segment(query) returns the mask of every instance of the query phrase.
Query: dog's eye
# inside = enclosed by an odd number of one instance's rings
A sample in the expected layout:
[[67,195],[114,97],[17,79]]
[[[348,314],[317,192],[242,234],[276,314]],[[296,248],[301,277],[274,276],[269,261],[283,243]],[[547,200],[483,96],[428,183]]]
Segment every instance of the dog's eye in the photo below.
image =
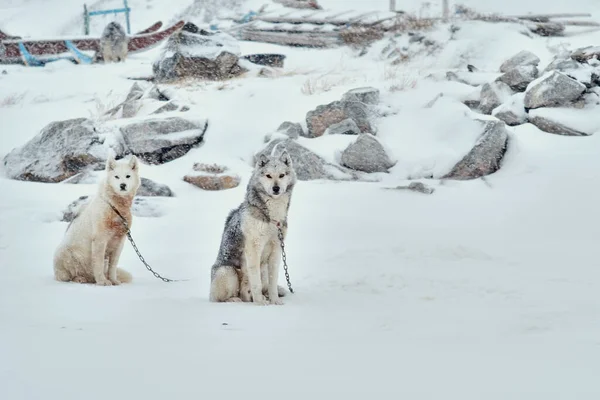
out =
[[129,179],[130,177],[130,175],[126,175],[126,178]]
[[119,176],[115,176],[116,179],[119,179]]
[[269,174],[267,174],[266,177],[270,179],[272,179],[272,176]]
[[281,174],[280,173],[279,178],[282,178],[286,175],[282,174]]

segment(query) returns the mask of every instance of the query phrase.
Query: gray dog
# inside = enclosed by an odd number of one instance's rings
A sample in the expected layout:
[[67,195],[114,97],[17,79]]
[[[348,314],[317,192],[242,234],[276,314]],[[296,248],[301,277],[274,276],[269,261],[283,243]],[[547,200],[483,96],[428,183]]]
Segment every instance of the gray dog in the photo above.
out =
[[116,22],[111,22],[105,27],[100,40],[100,51],[104,62],[120,62],[126,59],[128,51],[128,39],[122,26]]
[[227,218],[217,259],[211,270],[210,300],[214,302],[253,302],[258,305],[273,304],[283,304],[280,298],[285,291],[277,285],[281,251],[278,233],[280,228],[285,238],[287,231],[287,217],[293,188],[296,182],[296,175],[287,150],[279,156],[267,156],[263,154],[259,156],[252,176],[248,184],[245,200],[239,207],[231,211]]

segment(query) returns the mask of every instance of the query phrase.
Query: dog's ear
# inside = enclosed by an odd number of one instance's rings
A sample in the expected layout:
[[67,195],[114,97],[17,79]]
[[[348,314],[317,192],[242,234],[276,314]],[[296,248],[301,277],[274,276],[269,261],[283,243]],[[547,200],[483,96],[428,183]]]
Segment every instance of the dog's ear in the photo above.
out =
[[108,158],[106,164],[106,169],[107,171],[111,171],[115,169],[116,167],[116,162],[115,158],[113,154],[111,154]]
[[260,155],[257,161],[257,166],[258,168],[262,168],[266,166],[268,164],[269,160],[267,156],[264,153]]
[[287,149],[285,151],[284,149],[279,158],[285,165],[289,167],[291,164],[291,157],[290,157],[288,152]]
[[129,165],[132,170],[137,170],[138,168],[138,158],[134,155],[132,155],[129,161]]

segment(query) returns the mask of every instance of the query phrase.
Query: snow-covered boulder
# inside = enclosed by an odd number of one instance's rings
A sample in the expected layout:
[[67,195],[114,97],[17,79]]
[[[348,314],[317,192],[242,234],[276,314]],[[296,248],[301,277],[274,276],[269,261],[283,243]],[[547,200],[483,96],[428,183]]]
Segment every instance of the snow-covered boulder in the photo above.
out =
[[298,123],[288,122],[290,121],[285,121],[278,127],[277,132],[282,133],[286,135],[292,139],[296,139],[301,136],[305,136],[302,126]]
[[351,169],[367,173],[386,172],[395,165],[390,159],[381,143],[371,134],[366,133],[358,136],[357,140],[349,145],[341,154],[341,165]]
[[445,179],[466,180],[479,178],[493,173],[500,169],[501,163],[507,147],[508,137],[508,133],[503,122],[497,121],[488,121],[485,125],[483,132],[470,152],[460,161],[454,166],[450,172],[442,178]]
[[500,72],[504,73],[509,71],[517,67],[524,66],[536,66],[540,63],[540,59],[536,55],[529,51],[524,50],[518,53],[504,62],[500,67]]
[[585,85],[560,72],[555,71],[551,71],[531,83],[526,92],[524,104],[527,109],[533,109],[543,107],[552,107],[569,104],[579,99],[586,89]]
[[209,80],[222,80],[232,78],[246,71],[238,64],[240,53],[240,49],[236,39],[224,32],[210,32],[203,30],[189,28],[189,30],[182,30],[169,38],[162,54],[153,64],[153,70],[156,82],[164,82],[186,77],[191,77]]
[[84,118],[80,118],[50,123],[36,136],[23,146],[12,151],[3,159],[7,176],[12,179],[42,182],[60,182],[86,169],[102,169],[109,151],[114,151],[117,156],[124,154],[124,146],[116,138],[98,133],[92,121]]
[[309,137],[318,137],[324,134],[328,127],[348,119],[354,120],[361,132],[372,132],[372,128],[370,120],[370,112],[367,106],[363,103],[355,101],[348,102],[344,101],[336,101],[325,105],[321,105],[307,113],[306,120]]
[[377,88],[371,87],[362,87],[353,89],[345,93],[342,97],[342,101],[356,101],[361,102],[365,104],[374,105],[378,104],[380,99],[380,92]]
[[495,82],[484,84],[481,89],[480,98],[479,109],[481,113],[489,115],[494,109],[502,104],[506,101],[513,95],[513,91],[505,82],[496,81]]
[[357,135],[361,133],[360,129],[354,120],[349,118],[340,122],[329,126],[324,133],[325,135],[334,134],[342,134]]
[[529,66],[521,66],[511,69],[499,77],[497,80],[506,84],[513,90],[519,92],[525,91],[528,85],[538,77],[538,70],[536,66],[531,65]]
[[167,118],[152,118],[128,124],[119,128],[125,143],[130,151],[144,161],[150,164],[160,164],[171,161],[184,155],[192,148],[200,144],[208,126],[207,120],[193,121],[177,117],[171,117]]
[[510,126],[520,125],[526,123],[528,116],[525,110],[524,103],[524,93],[517,93],[511,97],[508,101],[496,108],[492,112],[492,116],[496,117]]
[[541,130],[545,132],[561,135],[572,136],[588,136],[600,132],[600,112],[594,107],[587,107],[582,109],[570,108],[542,108],[529,111],[529,121]]
[[210,165],[199,163],[195,163],[192,172],[184,176],[183,180],[204,190],[214,191],[231,189],[236,187],[241,183],[241,178],[236,174],[230,173],[227,167],[214,164]]

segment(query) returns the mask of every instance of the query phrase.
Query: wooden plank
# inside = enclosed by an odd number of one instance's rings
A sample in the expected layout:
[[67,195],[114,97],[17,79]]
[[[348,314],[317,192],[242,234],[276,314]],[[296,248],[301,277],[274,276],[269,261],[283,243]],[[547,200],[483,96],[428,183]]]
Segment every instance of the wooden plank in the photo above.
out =
[[265,32],[259,31],[245,30],[241,32],[241,40],[255,41],[260,42],[287,45],[309,47],[318,47],[322,48],[339,46],[341,44],[339,37],[331,37],[323,35],[314,35],[309,33],[299,34],[294,34],[275,32]]
[[557,18],[570,18],[587,17],[591,17],[591,14],[587,13],[558,13],[556,14],[537,14],[523,15],[505,16],[508,18],[512,18],[517,19],[545,22],[550,19]]

